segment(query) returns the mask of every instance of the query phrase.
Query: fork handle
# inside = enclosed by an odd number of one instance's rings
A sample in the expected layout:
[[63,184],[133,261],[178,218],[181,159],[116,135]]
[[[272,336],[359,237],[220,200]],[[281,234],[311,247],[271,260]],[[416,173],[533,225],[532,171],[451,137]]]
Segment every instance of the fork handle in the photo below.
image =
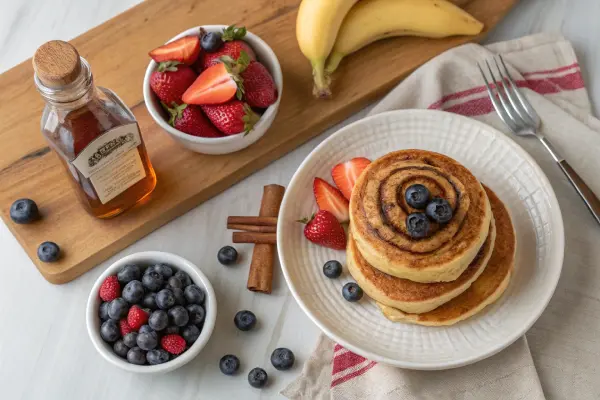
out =
[[600,224],[600,201],[591,189],[570,165],[565,159],[558,161],[558,164],[570,182],[574,187],[585,203],[587,207],[599,224]]

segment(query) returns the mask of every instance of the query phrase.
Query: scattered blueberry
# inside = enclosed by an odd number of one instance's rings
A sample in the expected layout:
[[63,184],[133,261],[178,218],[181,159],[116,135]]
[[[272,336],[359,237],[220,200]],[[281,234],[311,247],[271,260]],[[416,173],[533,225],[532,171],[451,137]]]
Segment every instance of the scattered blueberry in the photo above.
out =
[[433,198],[426,208],[426,214],[434,221],[441,224],[447,223],[451,220],[453,215],[453,211],[448,201],[442,198]]
[[426,237],[429,233],[430,224],[429,221],[424,213],[412,213],[407,216],[406,221],[406,225],[408,234],[413,238],[418,239]]
[[161,289],[164,283],[163,276],[159,273],[155,271],[148,272],[150,273],[145,273],[142,279],[142,283],[145,288],[151,291],[157,291]]
[[353,282],[349,282],[343,286],[342,292],[343,296],[347,301],[351,302],[355,302],[361,299],[363,295],[363,291],[357,284]]
[[342,271],[342,266],[340,262],[336,260],[332,260],[327,262],[326,262],[323,267],[323,272],[325,276],[331,279],[333,279],[337,278],[341,275]]
[[114,343],[113,348],[114,352],[119,356],[123,358],[127,358],[127,354],[130,348],[126,345],[125,344],[123,340],[119,340]]
[[146,308],[153,310],[157,309],[158,307],[156,302],[156,298],[157,294],[153,292],[150,292],[145,295],[142,301],[142,305]]
[[184,286],[182,282],[178,277],[174,276],[170,278],[169,278],[167,284],[169,288],[173,289],[177,288],[179,289],[183,289]]
[[172,291],[175,298],[175,304],[178,305],[185,306],[187,303],[186,299],[184,295],[184,291],[180,288],[171,288]]
[[114,320],[110,319],[102,323],[100,330],[100,334],[103,340],[107,342],[112,343],[119,339],[120,335],[120,331],[118,323]]
[[201,45],[202,49],[208,53],[213,53],[219,50],[223,44],[222,35],[218,32],[209,32],[202,36]]
[[128,283],[124,287],[122,292],[122,296],[127,302],[131,304],[136,304],[143,300],[144,294],[144,288],[142,284],[139,280],[133,280]]
[[105,321],[109,319],[110,318],[108,312],[108,310],[109,302],[102,302],[99,308],[99,310],[98,314],[101,320],[101,321]]
[[156,303],[159,308],[163,310],[166,310],[174,306],[176,302],[172,289],[162,289],[157,293],[156,298]]
[[237,261],[238,255],[237,250],[231,246],[224,246],[226,247],[221,248],[218,253],[218,261],[223,265],[229,265],[233,264]]
[[123,285],[135,280],[139,281],[142,275],[140,269],[137,265],[129,264],[123,267],[117,274],[117,277],[120,284]]
[[162,349],[154,349],[147,352],[146,357],[147,360],[150,365],[155,365],[164,363],[168,361],[170,357],[168,352]]
[[205,318],[205,312],[204,308],[200,305],[196,304],[191,304],[186,307],[189,315],[189,323],[193,324],[198,325],[203,323]]
[[147,333],[156,335],[156,332],[147,324],[139,328],[138,333]]
[[126,346],[130,348],[136,347],[137,345],[137,339],[138,333],[136,332],[130,332],[123,337],[123,341]]
[[405,194],[405,199],[408,205],[416,209],[425,209],[429,201],[430,197],[430,193],[428,189],[424,185],[420,184],[414,184],[407,188]]
[[186,301],[190,304],[203,304],[205,299],[205,293],[201,288],[194,284],[187,286],[184,290],[184,294]]
[[33,200],[29,199],[18,199],[11,205],[10,210],[10,216],[12,220],[16,223],[21,224],[27,224],[39,219],[40,215],[37,205]]
[[113,300],[109,303],[108,312],[110,318],[114,320],[119,320],[127,316],[129,309],[129,305],[126,300],[120,297]]
[[290,369],[293,365],[295,361],[295,357],[292,351],[286,348],[276,348],[271,355],[271,362],[274,367],[278,370],[286,370]]
[[234,318],[234,322],[237,328],[242,331],[248,331],[253,328],[256,324],[257,320],[255,314],[250,311],[246,310],[242,310],[237,313]]
[[169,326],[165,329],[164,333],[165,335],[170,334],[179,334],[180,332],[180,327],[176,326]]
[[146,350],[146,351],[154,349],[157,345],[158,343],[158,339],[156,333],[139,333],[137,337],[136,343],[142,350]]
[[156,310],[151,313],[148,320],[148,324],[152,329],[156,331],[160,331],[164,329],[168,326],[169,319],[166,311],[162,310]]
[[189,315],[187,310],[182,306],[175,306],[168,310],[168,314],[170,323],[177,326],[182,327],[188,324],[189,320]]
[[267,384],[268,376],[265,370],[257,367],[251,370],[248,375],[248,381],[251,386],[255,388],[263,388]]
[[146,362],[146,352],[141,349],[142,348],[137,347],[133,347],[128,351],[127,356],[127,361],[132,364],[140,365],[144,365]]
[[47,263],[54,262],[58,260],[60,256],[60,248],[56,243],[47,241],[40,244],[37,251],[38,258],[42,261]]
[[174,276],[180,280],[183,286],[183,288],[188,286],[192,284],[191,278],[190,278],[188,274],[182,271],[177,271]]
[[168,265],[164,264],[158,264],[153,267],[156,272],[160,273],[163,277],[164,279],[168,279],[173,276],[174,273],[172,268]]
[[219,362],[219,368],[223,374],[228,375],[232,375],[236,373],[239,369],[240,365],[240,361],[238,357],[234,355],[229,354],[222,357]]
[[181,335],[185,340],[188,345],[192,344],[197,340],[201,333],[200,329],[195,325],[188,325],[182,329],[181,334]]

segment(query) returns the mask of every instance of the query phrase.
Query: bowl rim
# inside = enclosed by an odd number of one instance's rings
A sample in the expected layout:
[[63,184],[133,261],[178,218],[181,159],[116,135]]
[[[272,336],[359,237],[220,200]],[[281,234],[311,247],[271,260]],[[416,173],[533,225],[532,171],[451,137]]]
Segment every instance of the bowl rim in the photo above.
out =
[[[216,296],[212,285],[206,276],[195,264],[184,258],[175,254],[161,251],[144,251],[131,254],[121,258],[110,265],[97,279],[91,289],[86,306],[86,323],[88,334],[93,345],[103,358],[112,364],[130,372],[141,373],[158,373],[171,371],[185,365],[196,357],[206,345],[212,335],[216,323],[217,307]],[[99,330],[100,323],[96,306],[101,303],[98,293],[100,286],[106,277],[116,274],[119,268],[129,263],[141,262],[149,259],[167,263],[187,273],[192,279],[193,283],[203,287],[206,293],[206,302],[209,306],[206,310],[206,316],[200,337],[187,350],[175,359],[162,364],[154,365],[139,365],[131,364],[105,348],[105,343],[101,337]]]
[[[283,75],[280,63],[275,53],[269,45],[261,38],[248,30],[244,39],[248,39],[249,42],[256,42],[262,46],[267,53],[268,58],[274,62],[274,71],[270,71],[272,75],[278,91],[277,101],[268,107],[262,115],[251,131],[246,134],[241,133],[215,138],[206,138],[187,134],[172,127],[167,123],[150,100],[154,95],[151,90],[149,82],[151,74],[154,72],[158,65],[154,60],[150,60],[145,73],[143,83],[143,97],[146,108],[154,121],[162,128],[177,138],[194,143],[207,144],[225,144],[243,140],[246,135],[251,135],[255,131],[259,131],[269,120],[274,119],[275,115],[280,104],[283,90]],[[201,27],[209,32],[220,31],[229,25],[214,24],[216,25],[201,25],[187,29],[167,41],[165,44],[189,35],[197,34]]]

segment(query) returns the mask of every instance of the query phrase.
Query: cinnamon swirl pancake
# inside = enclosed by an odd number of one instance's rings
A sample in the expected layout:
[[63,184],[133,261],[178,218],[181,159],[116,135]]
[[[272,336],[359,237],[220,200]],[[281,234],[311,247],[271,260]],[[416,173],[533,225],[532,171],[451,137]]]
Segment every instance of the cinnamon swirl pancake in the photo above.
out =
[[[488,235],[492,216],[489,201],[482,186],[469,170],[454,160],[441,154],[423,150],[402,150],[385,155],[369,165],[358,179],[352,193],[350,204],[350,229],[357,248],[368,264],[386,274],[422,283],[453,281],[460,277],[477,255]],[[424,185],[434,197],[446,199],[452,209],[453,217],[448,223],[442,224],[431,223],[428,236],[416,239],[409,234],[406,224],[407,215],[418,211],[407,204],[404,195],[407,188],[416,184]]]

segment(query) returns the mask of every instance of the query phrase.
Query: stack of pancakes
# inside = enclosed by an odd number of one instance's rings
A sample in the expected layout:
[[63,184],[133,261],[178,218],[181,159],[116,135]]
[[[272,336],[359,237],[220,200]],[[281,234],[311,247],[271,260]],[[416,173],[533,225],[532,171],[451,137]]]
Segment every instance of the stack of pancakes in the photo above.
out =
[[[404,150],[391,153],[375,161],[362,173],[353,190],[350,203],[350,232],[347,255],[349,271],[366,294],[373,298],[388,319],[425,325],[450,325],[470,317],[498,299],[507,287],[513,267],[515,251],[515,235],[509,214],[504,205],[490,189],[481,185],[468,169],[447,156],[423,150]],[[412,238],[407,230],[405,219],[410,213],[423,212],[409,206],[405,199],[406,189],[415,184],[421,184],[427,187],[432,197],[440,197],[448,200],[453,210],[453,218],[444,225],[432,222],[428,236],[421,239]]]

